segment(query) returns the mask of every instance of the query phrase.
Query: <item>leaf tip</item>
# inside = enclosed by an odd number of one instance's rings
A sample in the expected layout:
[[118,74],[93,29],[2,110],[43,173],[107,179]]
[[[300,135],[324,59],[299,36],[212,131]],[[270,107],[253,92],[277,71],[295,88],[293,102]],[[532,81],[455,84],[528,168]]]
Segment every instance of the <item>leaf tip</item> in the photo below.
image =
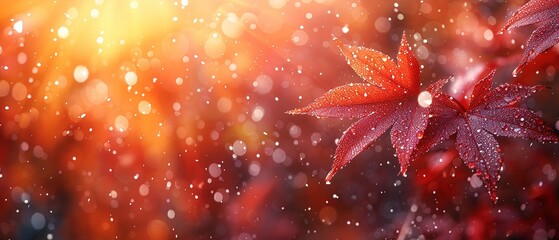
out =
[[309,114],[310,110],[311,112],[312,110],[309,106],[305,106],[307,107],[298,108],[284,112],[287,114],[294,115],[305,114]]
[[337,41],[338,39],[333,33],[331,36],[333,41]]
[[[501,176],[497,176],[496,179],[487,179],[487,175],[485,180],[484,178],[484,184],[488,192],[489,196],[493,202],[495,204],[496,204],[498,199],[497,190],[497,182],[500,177]],[[483,176],[477,175],[481,178]]]
[[441,79],[439,80],[427,87],[426,91],[427,91],[433,95],[433,96],[438,93],[439,93],[440,89],[450,81],[454,78],[452,77],[448,77],[450,78]]
[[402,175],[403,177],[407,177],[407,170],[408,164],[404,164],[406,165],[401,165],[399,175]]
[[520,64],[513,70],[512,75],[513,77],[517,77],[517,76],[521,71],[525,64]]
[[495,204],[497,203],[498,197],[496,193],[494,192],[490,193],[491,196],[490,196],[494,204]]
[[534,91],[541,91],[545,89],[552,89],[551,87],[540,85],[535,85],[537,86],[533,86]]
[[488,191],[489,196],[495,205],[497,202],[498,198],[497,193],[497,189],[496,182],[488,183],[486,182],[485,184]]
[[286,110],[285,114],[295,115],[297,114],[301,114],[301,113],[300,109],[295,109],[287,111]]
[[339,170],[339,167],[334,166],[329,172],[326,177],[325,180],[327,184],[330,184],[331,180],[334,176]]
[[555,144],[559,142],[559,138],[556,133],[553,132],[549,126],[548,130],[551,131],[549,135],[548,136],[544,136],[540,141],[541,142],[555,143]]
[[333,39],[332,39],[338,48],[343,52],[343,51],[345,47],[341,40],[334,36],[333,35]]
[[399,49],[402,50],[409,50],[409,48],[410,48],[406,38],[405,30],[402,34],[401,42],[400,47],[404,49]]

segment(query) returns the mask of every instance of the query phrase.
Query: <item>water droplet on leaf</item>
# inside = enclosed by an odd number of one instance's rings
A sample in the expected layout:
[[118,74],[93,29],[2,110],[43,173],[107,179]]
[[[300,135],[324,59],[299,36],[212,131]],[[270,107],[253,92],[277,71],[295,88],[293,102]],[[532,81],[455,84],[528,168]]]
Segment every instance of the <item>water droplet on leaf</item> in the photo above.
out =
[[422,131],[418,132],[416,136],[418,139],[422,139],[424,135],[424,133],[425,132]]
[[430,106],[432,103],[432,96],[428,91],[424,91],[420,93],[418,97],[418,104],[422,107],[426,108]]

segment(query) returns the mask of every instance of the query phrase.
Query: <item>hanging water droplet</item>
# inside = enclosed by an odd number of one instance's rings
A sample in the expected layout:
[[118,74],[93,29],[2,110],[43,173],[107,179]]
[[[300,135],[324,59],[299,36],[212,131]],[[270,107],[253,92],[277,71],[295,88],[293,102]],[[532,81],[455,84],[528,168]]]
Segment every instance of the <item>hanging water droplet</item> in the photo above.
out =
[[418,139],[422,139],[424,135],[424,132],[423,131],[419,131],[416,135],[416,136]]
[[518,67],[514,69],[512,75],[513,78],[516,78],[518,74],[519,70],[520,71]]

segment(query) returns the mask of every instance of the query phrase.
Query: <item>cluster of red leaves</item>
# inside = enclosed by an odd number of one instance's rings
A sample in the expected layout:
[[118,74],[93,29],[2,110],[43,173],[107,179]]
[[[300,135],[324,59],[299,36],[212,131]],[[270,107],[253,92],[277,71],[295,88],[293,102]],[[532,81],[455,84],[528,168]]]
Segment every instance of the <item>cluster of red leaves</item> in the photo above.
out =
[[[420,91],[419,65],[407,43],[404,34],[398,54],[398,64],[394,63],[389,56],[371,49],[342,44],[339,40],[335,40],[349,64],[365,81],[365,83],[353,83],[335,88],[325,94],[306,107],[290,111],[291,114],[307,114],[322,117],[349,118],[362,118],[349,127],[341,138],[336,152],[334,165],[327,177],[328,182],[336,172],[358,154],[371,145],[374,140],[392,126],[391,139],[394,146],[398,146],[396,151],[404,173],[412,153],[422,136],[428,121],[429,109],[418,105],[417,98]],[[445,82],[441,81],[426,89],[433,95]]]
[[519,70],[528,62],[532,60],[541,53],[549,49],[559,42],[559,0],[531,0],[514,13],[502,30],[507,30],[533,24],[539,23],[541,24],[530,36],[525,47],[523,56],[515,72]]
[[419,157],[437,144],[455,134],[459,154],[469,168],[473,170],[484,183],[492,199],[496,202],[497,196],[495,192],[499,175],[503,165],[499,146],[493,135],[513,137],[525,137],[542,142],[555,142],[559,140],[550,127],[546,126],[542,118],[530,110],[517,107],[518,102],[539,90],[540,86],[530,87],[508,84],[501,85],[494,89],[491,88],[494,71],[477,82],[465,105],[438,90],[445,84],[447,80],[439,80],[421,93],[420,86],[420,67],[407,42],[404,33],[395,63],[389,56],[371,49],[343,44],[338,39],[334,40],[350,65],[366,83],[353,83],[332,89],[307,106],[290,111],[291,114],[306,114],[322,117],[349,118],[361,118],[346,130],[340,140],[334,156],[334,165],[325,180],[330,181],[334,174],[360,153],[366,149],[383,133],[392,126],[391,133],[391,142],[396,151],[401,167],[401,173],[405,174],[410,161]]

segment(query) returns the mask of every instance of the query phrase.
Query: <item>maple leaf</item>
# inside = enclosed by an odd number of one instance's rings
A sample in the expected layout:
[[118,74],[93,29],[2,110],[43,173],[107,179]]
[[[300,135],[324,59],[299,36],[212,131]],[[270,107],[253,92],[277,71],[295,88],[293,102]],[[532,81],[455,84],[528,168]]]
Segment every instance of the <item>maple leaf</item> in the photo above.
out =
[[543,119],[535,113],[528,109],[517,107],[518,103],[543,87],[538,85],[533,87],[511,84],[503,84],[494,89],[490,89],[495,71],[494,70],[475,84],[466,106],[462,106],[457,100],[443,93],[435,93],[430,110],[431,117],[424,136],[418,145],[413,158],[426,151],[435,145],[455,134],[456,134],[456,144],[459,155],[468,167],[473,170],[484,183],[493,201],[497,200],[496,190],[500,172],[503,165],[499,145],[493,136],[524,137],[543,142],[557,142],[558,138],[553,132],[551,128],[544,124]]
[[531,0],[514,13],[505,26],[503,30],[520,27],[537,23],[541,24],[531,35],[526,44],[522,58],[518,66],[514,71],[515,74],[528,62],[532,60],[541,53],[552,47],[559,42],[559,22],[558,18],[559,12],[559,0]]
[[337,171],[343,167],[357,155],[369,147],[371,143],[392,126],[391,135],[391,141],[396,151],[401,167],[401,172],[405,173],[411,154],[422,136],[428,120],[428,106],[431,102],[431,97],[444,83],[440,81],[434,84],[421,94],[424,98],[421,107],[417,99],[420,94],[420,68],[403,34],[397,57],[397,64],[388,56],[372,49],[344,44],[338,39],[334,40],[349,64],[365,83],[352,83],[332,89],[305,107],[289,111],[290,114],[307,114],[322,117],[349,118],[361,118],[347,129],[340,139],[334,157],[334,163],[325,180],[330,181]]

